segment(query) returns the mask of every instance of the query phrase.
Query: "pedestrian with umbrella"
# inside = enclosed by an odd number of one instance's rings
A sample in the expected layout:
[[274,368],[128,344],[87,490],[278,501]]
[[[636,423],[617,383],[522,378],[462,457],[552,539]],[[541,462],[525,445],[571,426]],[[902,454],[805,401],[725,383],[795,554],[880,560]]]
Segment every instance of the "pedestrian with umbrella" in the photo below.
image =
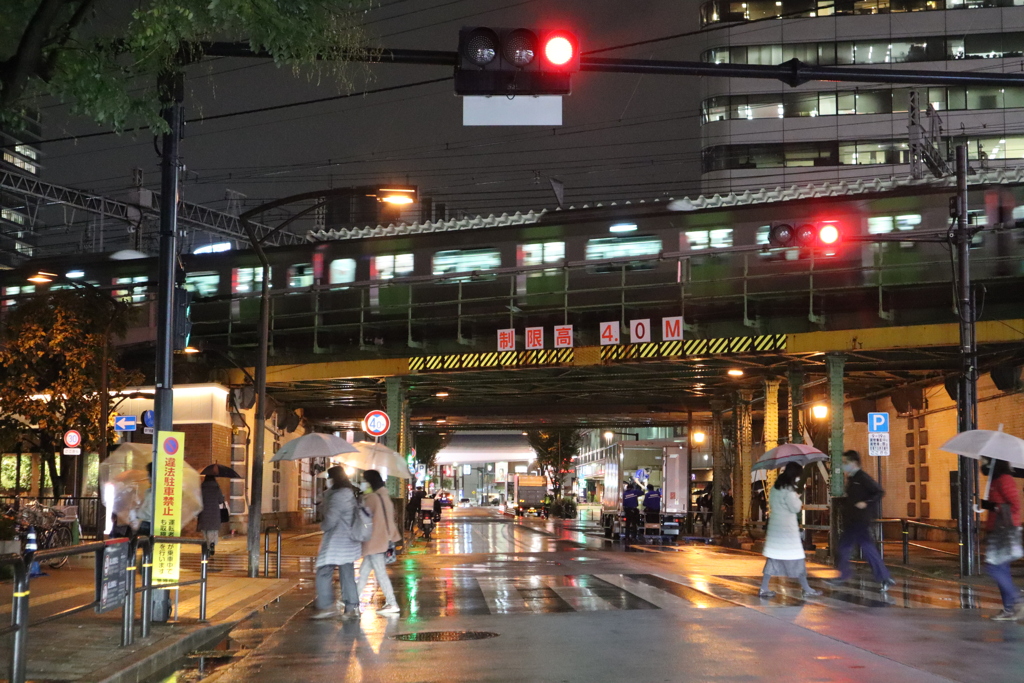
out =
[[205,477],[201,486],[202,508],[199,514],[197,526],[198,530],[202,532],[209,548],[209,557],[213,557],[215,550],[215,546],[219,539],[219,534],[222,524],[228,521],[229,516],[222,490],[216,479],[221,478],[242,478],[232,468],[217,464],[212,464],[203,469],[201,473]]
[[762,554],[767,558],[763,573],[759,596],[763,598],[775,597],[776,593],[769,588],[771,577],[776,576],[798,579],[805,597],[822,594],[808,584],[805,553],[800,535],[798,516],[802,508],[802,502],[798,490],[803,467],[795,462],[789,462],[778,477],[770,493],[770,505],[772,514],[769,520]]
[[1024,616],[1024,606],[1010,573],[1011,562],[1024,556],[1021,538],[1022,510],[1021,494],[1014,480],[1011,466],[1024,466],[1024,441],[1002,431],[1000,424],[998,430],[971,430],[958,434],[943,445],[942,450],[975,459],[980,459],[982,463],[981,472],[988,476],[985,496],[980,508],[987,510],[985,560],[986,570],[999,587],[1004,609],[991,619],[999,621],[1016,621]]
[[353,538],[352,532],[357,515],[358,490],[349,479],[342,467],[334,465],[326,473],[333,486],[324,493],[323,504],[323,520],[320,527],[324,532],[316,562],[316,613],[313,619],[324,619],[337,615],[333,582],[334,569],[339,569],[344,606],[343,619],[356,619],[359,615],[359,600],[353,563],[362,556],[362,542]]
[[844,529],[838,542],[837,557],[840,576],[829,583],[833,585],[837,585],[851,578],[853,574],[851,559],[853,548],[859,546],[870,567],[875,580],[879,582],[881,591],[886,592],[895,584],[879,552],[871,533],[871,526],[877,515],[878,507],[884,494],[883,490],[861,467],[860,454],[854,450],[847,450],[842,457],[842,470],[847,475],[846,492],[843,510]]

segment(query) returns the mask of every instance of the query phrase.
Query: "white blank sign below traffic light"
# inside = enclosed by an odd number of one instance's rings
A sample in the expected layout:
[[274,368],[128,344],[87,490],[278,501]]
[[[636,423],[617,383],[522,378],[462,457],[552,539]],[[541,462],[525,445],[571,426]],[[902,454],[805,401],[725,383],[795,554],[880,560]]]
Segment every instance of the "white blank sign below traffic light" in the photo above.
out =
[[545,95],[543,96],[518,96],[511,98],[500,96],[485,97],[481,96],[463,96],[463,126],[562,126],[562,95]]

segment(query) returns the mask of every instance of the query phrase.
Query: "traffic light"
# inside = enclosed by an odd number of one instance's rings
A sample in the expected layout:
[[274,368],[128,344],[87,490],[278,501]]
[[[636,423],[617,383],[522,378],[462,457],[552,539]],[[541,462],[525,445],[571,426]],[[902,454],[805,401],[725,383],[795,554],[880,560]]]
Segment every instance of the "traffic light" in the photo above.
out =
[[183,351],[189,344],[192,325],[190,317],[190,311],[192,300],[192,293],[181,286],[175,286],[173,299],[174,305],[174,350]]
[[842,232],[840,227],[836,222],[826,221],[813,224],[809,223],[801,224],[795,227],[789,224],[777,224],[770,227],[768,238],[769,246],[787,248],[836,247],[842,239]]
[[460,30],[458,60],[455,76],[455,92],[460,95],[488,96],[493,95],[565,95],[571,92],[571,74],[580,70],[579,43],[574,34],[565,31],[518,28],[514,29],[481,27],[467,28]]

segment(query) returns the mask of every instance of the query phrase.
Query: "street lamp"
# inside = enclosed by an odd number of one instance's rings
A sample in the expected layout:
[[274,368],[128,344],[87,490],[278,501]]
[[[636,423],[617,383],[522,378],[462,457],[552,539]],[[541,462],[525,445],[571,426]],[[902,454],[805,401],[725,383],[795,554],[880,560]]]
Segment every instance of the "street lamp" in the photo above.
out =
[[823,404],[817,404],[812,407],[811,411],[812,415],[815,419],[822,420],[827,418],[829,413],[829,409],[827,405]]
[[699,445],[704,443],[706,439],[706,434],[702,431],[695,431],[692,435],[692,439],[693,443]]

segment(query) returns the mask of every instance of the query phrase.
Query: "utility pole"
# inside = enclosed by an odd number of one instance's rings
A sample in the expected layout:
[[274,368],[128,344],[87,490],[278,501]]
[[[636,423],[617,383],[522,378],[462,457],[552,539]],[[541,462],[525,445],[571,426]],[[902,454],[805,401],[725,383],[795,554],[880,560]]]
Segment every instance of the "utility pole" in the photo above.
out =
[[[956,285],[957,297],[956,307],[959,323],[961,370],[958,380],[957,402],[958,432],[977,429],[977,353],[975,333],[976,314],[970,277],[969,252],[974,232],[968,225],[967,215],[968,205],[967,179],[968,165],[966,145],[957,145],[956,150],[956,174],[957,194],[952,203],[956,219],[956,226],[949,236],[956,249],[957,259]],[[979,551],[975,515],[973,510],[977,484],[977,462],[959,455],[958,476],[958,531],[960,539],[960,572],[963,577],[977,574]]]
[[[158,308],[154,412],[156,431],[173,431],[173,332],[175,328],[174,293],[177,254],[176,249],[179,192],[179,147],[183,115],[183,75],[180,71],[175,73],[164,73],[159,80],[160,97],[164,106],[162,115],[169,129],[162,137],[161,162],[161,188],[158,271]],[[159,464],[159,439],[154,438],[151,483],[152,490],[151,535],[155,534],[155,524],[158,496],[154,494],[158,490]],[[166,621],[169,617],[169,591],[157,590],[153,592],[153,621]]]

